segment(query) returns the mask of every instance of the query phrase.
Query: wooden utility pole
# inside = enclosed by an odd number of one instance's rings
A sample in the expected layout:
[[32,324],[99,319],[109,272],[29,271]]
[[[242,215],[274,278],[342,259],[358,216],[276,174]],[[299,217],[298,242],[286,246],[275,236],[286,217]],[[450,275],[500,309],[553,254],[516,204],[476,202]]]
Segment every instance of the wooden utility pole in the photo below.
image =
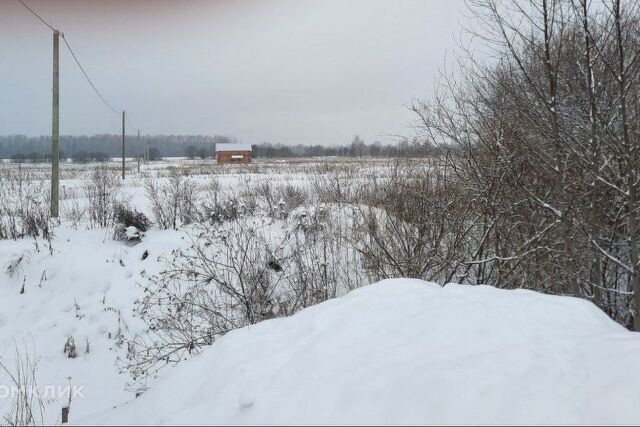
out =
[[122,114],[122,178],[124,181],[125,177],[125,111],[123,111]]
[[51,185],[51,218],[58,218],[59,214],[59,39],[60,33],[56,29],[53,33],[53,77],[52,100],[52,121],[51,152],[52,162]]

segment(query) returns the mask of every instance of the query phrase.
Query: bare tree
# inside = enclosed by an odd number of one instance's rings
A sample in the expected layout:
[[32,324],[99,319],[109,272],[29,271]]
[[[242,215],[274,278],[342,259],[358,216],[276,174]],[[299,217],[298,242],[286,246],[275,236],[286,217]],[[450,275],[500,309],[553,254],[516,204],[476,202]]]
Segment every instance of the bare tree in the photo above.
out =
[[444,74],[439,93],[431,100],[414,104],[424,144],[453,148],[445,160],[449,171],[467,190],[462,194],[476,202],[471,212],[480,219],[477,242],[483,243],[470,251],[466,263],[487,282],[500,286],[527,286],[553,293],[577,295],[592,300],[622,324],[636,328],[640,290],[638,278],[637,218],[638,152],[637,106],[638,92],[638,1],[612,1],[607,9],[592,10],[586,0],[565,1],[473,0],[469,4],[476,23],[473,37],[492,52],[491,62],[477,60],[469,49],[457,58],[461,71],[455,76]]

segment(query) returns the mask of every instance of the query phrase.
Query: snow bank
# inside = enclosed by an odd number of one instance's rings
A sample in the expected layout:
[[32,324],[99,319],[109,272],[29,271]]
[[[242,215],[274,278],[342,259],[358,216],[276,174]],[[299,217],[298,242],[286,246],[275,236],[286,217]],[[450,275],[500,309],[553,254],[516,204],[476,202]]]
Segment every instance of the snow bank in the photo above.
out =
[[448,285],[444,288],[418,280],[387,280],[303,311],[289,318],[268,321],[229,333],[200,356],[167,370],[149,392],[129,403],[81,420],[87,423],[116,424],[512,424],[640,423],[640,336],[618,326],[592,304],[575,298],[547,296],[527,291],[505,291],[487,287]]

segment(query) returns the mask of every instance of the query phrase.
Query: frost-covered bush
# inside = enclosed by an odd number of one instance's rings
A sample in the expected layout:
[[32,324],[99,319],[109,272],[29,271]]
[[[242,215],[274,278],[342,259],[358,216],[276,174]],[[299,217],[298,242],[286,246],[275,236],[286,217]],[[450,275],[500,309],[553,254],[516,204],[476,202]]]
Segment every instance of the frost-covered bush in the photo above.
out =
[[117,204],[116,209],[115,220],[116,224],[114,234],[114,239],[123,241],[136,242],[140,241],[144,235],[145,232],[151,227],[152,223],[144,214],[122,204]]
[[289,216],[289,221],[297,231],[301,231],[307,235],[317,234],[324,230],[329,217],[329,208],[325,205],[321,205],[317,206],[307,206],[299,207],[292,211]]
[[274,317],[289,315],[303,308],[334,297],[339,293],[363,285],[366,281],[348,259],[353,254],[343,251],[343,240],[331,230],[327,211],[323,208],[310,208],[306,214],[301,206],[297,211],[295,220],[286,221],[251,217],[243,217],[221,222],[204,222],[193,225],[196,234],[190,247],[175,252],[165,260],[166,268],[159,274],[150,278],[144,286],[144,298],[136,302],[136,315],[148,325],[148,332],[130,338],[128,369],[136,380],[144,379],[168,363],[176,363],[228,331]]
[[298,187],[294,186],[289,183],[280,189],[281,196],[278,203],[282,214],[285,218],[295,209],[299,207],[308,202],[309,198],[307,192]]
[[93,227],[98,227],[103,228],[110,227],[114,220],[120,191],[120,180],[116,171],[104,166],[99,166],[92,171],[89,180],[84,187],[84,192],[87,199],[87,213],[89,224]]
[[190,178],[185,177],[178,169],[172,168],[167,179],[148,178],[145,183],[146,195],[150,202],[151,202],[156,224],[162,229],[176,229],[181,225],[190,224],[198,218],[198,205],[200,194],[197,186]]
[[129,344],[129,368],[135,379],[141,378],[170,362],[178,362],[187,354],[198,350],[201,346],[211,344],[216,337],[230,330],[287,312],[287,307],[279,303],[276,287],[281,275],[277,274],[274,264],[281,262],[282,248],[274,247],[267,242],[265,234],[270,224],[232,221],[224,224],[209,225],[205,223],[198,225],[199,234],[190,248],[174,253],[166,262],[167,267],[163,272],[151,278],[145,288],[145,297],[136,303],[136,314],[148,325],[148,333],[133,338]]
[[349,237],[362,256],[365,267],[375,280],[397,277],[410,277],[445,283],[452,280],[459,271],[461,263],[468,254],[467,249],[474,236],[473,221],[466,215],[464,198],[460,192],[459,187],[448,181],[441,171],[428,168],[416,168],[396,165],[390,177],[383,179],[369,178],[360,187],[352,215],[353,225]]
[[45,182],[21,167],[4,166],[0,164],[0,239],[18,239],[26,236],[35,237],[51,238],[50,210],[50,199]]
[[[200,217],[200,221],[214,224],[219,224],[224,222],[237,220],[241,218],[253,216],[256,212],[258,208],[258,202],[259,194],[253,189],[243,189],[237,197],[233,195],[225,197],[219,194],[219,189],[217,187],[214,198],[204,198],[199,208]],[[209,186],[208,193],[212,192]]]
[[61,211],[62,217],[70,222],[73,227],[77,229],[79,226],[83,225],[87,210],[86,206],[76,199],[69,199],[63,200],[60,207]]
[[237,199],[233,198],[220,202],[204,203],[202,207],[202,220],[212,223],[220,223],[239,219],[244,213],[243,207]]
[[43,204],[36,204],[26,211],[23,215],[22,221],[23,225],[23,231],[24,235],[32,237],[38,237],[40,236],[49,240],[51,236],[50,221],[50,212],[48,206],[44,206]]

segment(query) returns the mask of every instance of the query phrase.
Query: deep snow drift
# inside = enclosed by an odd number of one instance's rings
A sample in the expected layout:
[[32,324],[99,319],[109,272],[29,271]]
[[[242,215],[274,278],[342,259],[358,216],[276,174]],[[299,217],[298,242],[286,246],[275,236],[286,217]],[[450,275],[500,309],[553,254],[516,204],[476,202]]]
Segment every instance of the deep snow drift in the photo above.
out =
[[229,333],[200,355],[166,371],[147,393],[129,403],[77,421],[85,423],[157,424],[390,424],[461,423],[465,424],[640,423],[640,335],[626,331],[591,304],[574,298],[549,296],[527,291],[505,291],[483,286],[474,287],[451,285],[443,287],[416,280],[399,279],[381,282],[310,308],[288,318],[267,321]]

